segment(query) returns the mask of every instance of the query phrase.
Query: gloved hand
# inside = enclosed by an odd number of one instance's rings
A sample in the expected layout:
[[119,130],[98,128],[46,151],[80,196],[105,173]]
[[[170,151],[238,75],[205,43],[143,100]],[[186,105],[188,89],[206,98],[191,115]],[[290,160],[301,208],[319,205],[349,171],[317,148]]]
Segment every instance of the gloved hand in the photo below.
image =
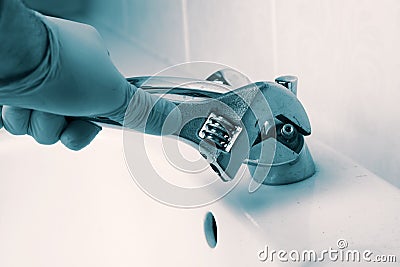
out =
[[[65,20],[47,17],[37,14],[46,26],[49,41],[46,55],[38,67],[32,73],[22,78],[9,82],[0,81],[0,104],[5,105],[2,110],[2,123],[7,131],[13,134],[20,135],[29,134],[38,142],[42,144],[52,144],[60,140],[64,145],[73,150],[78,150],[88,145],[101,129],[98,125],[84,120],[76,119],[67,121],[66,117],[96,116],[107,117],[122,123],[129,103],[133,97],[129,112],[129,120],[125,126],[138,130],[153,134],[160,134],[166,117],[171,113],[178,126],[181,119],[179,111],[172,102],[156,98],[129,84],[116,68],[111,61],[102,39],[96,30],[90,26]],[[170,128],[170,133],[174,132],[174,127]]]

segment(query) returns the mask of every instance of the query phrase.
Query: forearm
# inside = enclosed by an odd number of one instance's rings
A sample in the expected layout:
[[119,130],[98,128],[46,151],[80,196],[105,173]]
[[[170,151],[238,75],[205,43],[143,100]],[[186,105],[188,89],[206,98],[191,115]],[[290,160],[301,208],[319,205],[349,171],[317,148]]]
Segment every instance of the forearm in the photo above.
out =
[[0,80],[14,80],[25,76],[34,70],[41,62],[46,52],[48,40],[46,29],[39,18],[35,15],[33,11],[25,7],[20,0],[0,0]]

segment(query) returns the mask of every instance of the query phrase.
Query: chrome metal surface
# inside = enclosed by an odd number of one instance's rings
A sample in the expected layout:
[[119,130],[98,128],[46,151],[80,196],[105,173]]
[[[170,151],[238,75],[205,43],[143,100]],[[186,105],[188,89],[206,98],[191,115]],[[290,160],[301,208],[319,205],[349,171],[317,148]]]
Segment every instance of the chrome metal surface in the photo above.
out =
[[207,81],[216,82],[222,84],[227,85],[233,88],[234,89],[236,89],[249,84],[252,83],[250,79],[248,77],[237,71],[229,68],[227,68],[218,71],[212,74],[206,79]]
[[[304,136],[311,135],[311,127],[305,110],[296,96],[297,88],[297,77],[291,76],[282,76],[274,82],[263,82],[251,83],[233,90],[235,86],[246,81],[242,79],[231,83],[224,76],[227,72],[220,71],[210,76],[208,81],[171,77],[139,77],[127,79],[130,83],[152,94],[171,99],[181,111],[183,123],[176,135],[197,149],[207,160],[215,172],[225,181],[233,180],[243,162],[247,163],[254,179],[260,183],[276,185],[296,182],[311,176],[315,170],[312,158],[304,141]],[[90,118],[91,120],[108,124],[116,124],[104,118]]]
[[294,94],[297,95],[297,91],[298,79],[296,76],[287,75],[285,76],[281,76],[275,79],[275,82],[282,85],[288,89]]
[[200,138],[210,141],[218,147],[216,148],[222,149],[226,152],[229,152],[237,138],[240,133],[241,133],[242,129],[240,126],[236,126],[232,124],[222,116],[218,116],[213,113],[211,113],[198,134]]

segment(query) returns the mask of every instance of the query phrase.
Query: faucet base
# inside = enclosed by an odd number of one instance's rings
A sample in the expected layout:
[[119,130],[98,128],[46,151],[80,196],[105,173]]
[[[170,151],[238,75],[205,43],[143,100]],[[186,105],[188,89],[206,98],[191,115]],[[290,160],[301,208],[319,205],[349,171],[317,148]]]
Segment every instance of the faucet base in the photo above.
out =
[[310,152],[305,142],[302,149],[295,160],[286,163],[276,164],[261,164],[263,163],[255,164],[248,164],[249,170],[254,180],[265,185],[285,185],[295,183],[306,179],[314,175],[316,170],[314,162]]

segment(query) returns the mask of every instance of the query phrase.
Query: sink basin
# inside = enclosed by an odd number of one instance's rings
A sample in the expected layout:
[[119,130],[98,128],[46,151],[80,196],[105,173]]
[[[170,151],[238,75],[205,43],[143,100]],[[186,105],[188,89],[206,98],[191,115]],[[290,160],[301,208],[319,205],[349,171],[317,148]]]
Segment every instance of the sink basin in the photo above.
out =
[[[317,173],[311,178],[295,184],[283,186],[263,186],[253,194],[247,193],[249,175],[245,175],[238,185],[225,197],[209,205],[194,209],[179,209],[162,204],[146,195],[134,182],[124,162],[122,135],[120,131],[105,128],[91,146],[78,153],[69,151],[60,145],[45,147],[38,145],[29,137],[13,137],[3,132],[1,137],[0,220],[0,266],[209,266],[273,266],[280,266],[281,261],[263,262],[259,258],[266,246],[271,250],[321,250],[337,247],[338,240],[344,239],[352,250],[370,250],[376,255],[397,255],[400,243],[399,216],[400,190],[396,188],[332,149],[311,138],[307,140],[317,165]],[[205,179],[212,179],[212,171],[204,173]],[[301,262],[296,266],[305,266]]]

